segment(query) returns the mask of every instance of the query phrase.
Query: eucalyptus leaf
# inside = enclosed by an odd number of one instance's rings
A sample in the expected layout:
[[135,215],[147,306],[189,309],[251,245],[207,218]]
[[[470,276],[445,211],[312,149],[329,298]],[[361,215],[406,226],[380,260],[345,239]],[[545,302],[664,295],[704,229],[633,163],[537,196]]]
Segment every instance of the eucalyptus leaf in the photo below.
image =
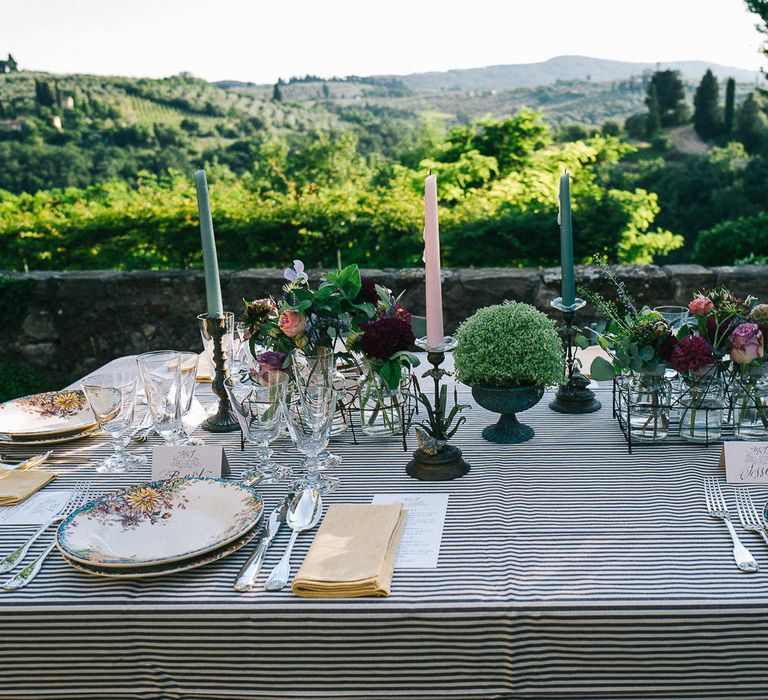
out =
[[574,343],[578,348],[582,349],[586,349],[589,345],[589,340],[583,334],[577,333],[574,338]]
[[593,361],[590,368],[590,376],[596,381],[612,380],[616,373],[612,364],[602,357],[597,356]]

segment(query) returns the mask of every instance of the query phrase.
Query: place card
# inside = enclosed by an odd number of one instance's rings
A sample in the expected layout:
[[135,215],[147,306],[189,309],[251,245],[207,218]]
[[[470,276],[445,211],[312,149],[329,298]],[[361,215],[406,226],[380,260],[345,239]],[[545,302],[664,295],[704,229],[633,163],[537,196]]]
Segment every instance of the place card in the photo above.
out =
[[723,445],[720,458],[720,466],[725,467],[727,482],[734,485],[749,484],[768,484],[768,442],[730,441],[725,441]]
[[72,494],[71,491],[53,490],[34,494],[18,505],[0,508],[0,525],[43,525],[60,512]]
[[229,474],[229,466],[224,448],[218,445],[183,446],[162,445],[153,447],[152,456],[152,480],[158,480],[190,476],[211,477],[220,478]]
[[449,496],[448,494],[432,493],[418,493],[416,494],[378,494],[373,497],[372,504],[383,504],[402,503],[407,513],[407,519],[394,569],[434,569],[438,567],[438,560]]

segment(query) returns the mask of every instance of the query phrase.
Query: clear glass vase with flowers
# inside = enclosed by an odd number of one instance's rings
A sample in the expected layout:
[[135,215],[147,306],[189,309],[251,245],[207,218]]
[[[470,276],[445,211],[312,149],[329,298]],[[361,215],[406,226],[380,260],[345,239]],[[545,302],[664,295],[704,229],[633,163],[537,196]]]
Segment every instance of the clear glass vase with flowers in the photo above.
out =
[[[676,335],[660,313],[646,307],[639,309],[624,287],[596,255],[595,261],[616,290],[616,299],[608,300],[598,293],[582,288],[579,292],[606,317],[606,326],[602,332],[597,333],[598,344],[612,356],[610,361],[601,357],[595,358],[589,370],[594,380],[615,380],[618,384],[618,393],[621,398],[618,417],[628,432],[630,440],[634,442],[659,442],[668,438],[670,421],[671,385],[664,372],[677,340]],[[580,338],[581,343],[587,342],[585,338]]]
[[[732,404],[734,431],[738,438],[746,440],[764,440],[768,434],[768,381],[763,332],[757,323],[745,322],[735,327],[730,336],[730,355],[733,366]],[[766,308],[755,307],[749,317],[755,320],[762,320],[763,314],[768,318],[768,305],[760,305]]]
[[399,302],[388,289],[380,285],[374,285],[376,296],[376,317],[363,323],[359,333],[353,334],[348,338],[348,348],[362,354],[364,369],[358,384],[358,396],[362,431],[369,435],[401,435],[406,427],[406,408],[410,379],[410,369],[419,365],[420,361],[410,350],[415,341],[411,325],[411,315]]

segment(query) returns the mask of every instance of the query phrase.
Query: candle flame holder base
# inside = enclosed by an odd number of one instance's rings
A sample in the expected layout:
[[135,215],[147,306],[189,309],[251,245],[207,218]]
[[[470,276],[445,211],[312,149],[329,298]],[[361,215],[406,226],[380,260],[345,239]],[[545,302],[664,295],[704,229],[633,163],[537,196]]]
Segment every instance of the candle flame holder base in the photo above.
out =
[[[406,467],[407,474],[413,478],[424,481],[444,481],[456,479],[470,472],[470,465],[465,461],[459,448],[447,443],[467,418],[463,416],[457,418],[457,414],[469,406],[458,404],[457,392],[454,388],[454,407],[447,413],[447,387],[442,383],[443,378],[451,373],[441,367],[447,352],[456,347],[456,341],[448,336],[437,348],[427,346],[425,338],[416,341],[417,345],[427,350],[427,360],[433,367],[421,376],[432,378],[434,385],[434,403],[430,402],[425,393],[418,393],[418,400],[426,409],[429,420],[417,429],[419,447]],[[456,417],[456,423],[451,425]]]
[[239,431],[240,427],[234,414],[225,388],[224,383],[228,375],[228,361],[223,345],[223,340],[227,330],[227,322],[225,317],[211,317],[201,314],[200,319],[202,332],[212,344],[212,355],[214,375],[212,382],[212,391],[218,399],[218,405],[217,412],[202,422],[201,428],[209,432],[217,433],[234,432]]
[[573,341],[578,329],[574,322],[577,311],[584,307],[586,303],[583,299],[575,299],[574,303],[567,305],[563,304],[562,298],[558,297],[551,302],[551,306],[562,313],[563,321],[560,331],[566,355],[567,382],[558,389],[555,399],[549,404],[549,408],[554,411],[567,414],[588,414],[599,410],[602,406],[600,401],[595,398],[595,394],[588,387],[590,380],[580,372],[580,362],[576,359],[573,347]]

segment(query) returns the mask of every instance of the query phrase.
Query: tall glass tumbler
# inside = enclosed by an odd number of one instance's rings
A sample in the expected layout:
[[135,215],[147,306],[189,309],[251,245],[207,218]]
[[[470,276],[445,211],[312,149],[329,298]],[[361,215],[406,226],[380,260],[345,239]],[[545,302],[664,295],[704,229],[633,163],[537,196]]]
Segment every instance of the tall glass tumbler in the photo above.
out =
[[176,444],[182,440],[183,430],[182,420],[181,355],[178,351],[156,351],[139,355],[137,360],[147,399],[148,409],[151,413],[154,430],[168,443]]

